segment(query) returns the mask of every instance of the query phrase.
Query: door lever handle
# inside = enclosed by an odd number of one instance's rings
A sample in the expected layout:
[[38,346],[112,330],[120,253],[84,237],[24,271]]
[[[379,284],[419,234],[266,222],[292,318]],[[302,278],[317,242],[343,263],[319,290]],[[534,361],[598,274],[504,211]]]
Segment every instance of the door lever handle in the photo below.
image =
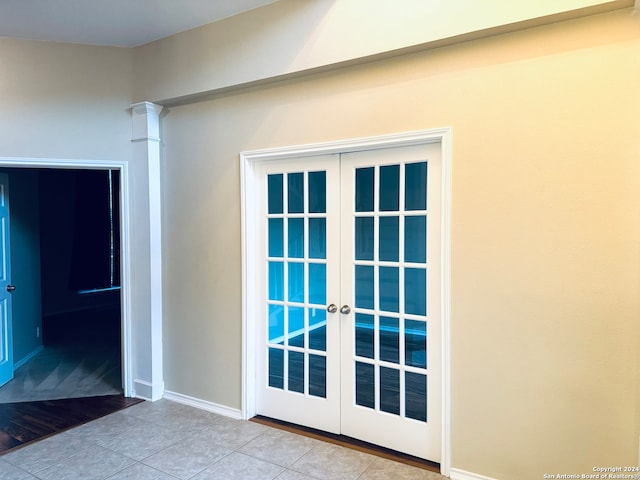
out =
[[16,286],[14,285],[7,285],[6,290],[6,291],[10,293],[16,290]]

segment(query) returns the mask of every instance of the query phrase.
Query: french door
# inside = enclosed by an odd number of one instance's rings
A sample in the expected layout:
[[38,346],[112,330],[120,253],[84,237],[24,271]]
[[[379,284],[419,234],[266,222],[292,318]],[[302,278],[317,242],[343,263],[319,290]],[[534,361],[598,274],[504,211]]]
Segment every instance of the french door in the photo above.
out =
[[438,462],[440,458],[441,418],[440,313],[440,188],[441,148],[439,142],[418,145],[261,162],[256,169],[257,228],[256,281],[256,413],[266,416],[345,435]]

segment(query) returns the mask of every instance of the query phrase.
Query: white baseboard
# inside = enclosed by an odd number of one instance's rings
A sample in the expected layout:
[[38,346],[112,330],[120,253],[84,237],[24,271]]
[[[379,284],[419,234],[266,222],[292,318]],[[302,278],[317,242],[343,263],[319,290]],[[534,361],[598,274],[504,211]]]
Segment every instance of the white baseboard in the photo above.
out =
[[450,468],[449,476],[451,480],[498,480],[496,479],[477,474],[458,469],[454,468]]
[[178,393],[165,390],[163,398],[179,403],[197,408],[223,416],[240,420],[242,417],[240,409],[236,409],[192,397]]
[[14,371],[18,369],[20,367],[25,364],[39,353],[45,348],[42,344],[41,346],[40,346],[17,362],[14,363],[13,367]]

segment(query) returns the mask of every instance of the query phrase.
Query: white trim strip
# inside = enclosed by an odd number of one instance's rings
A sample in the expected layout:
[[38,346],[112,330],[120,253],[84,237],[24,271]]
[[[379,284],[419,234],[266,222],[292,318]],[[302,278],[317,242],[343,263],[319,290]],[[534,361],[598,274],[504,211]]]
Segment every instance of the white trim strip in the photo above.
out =
[[450,468],[450,479],[453,480],[499,480],[493,478],[454,468]]
[[242,419],[242,411],[222,405],[174,392],[165,390],[163,398],[178,403],[196,408],[226,417],[239,420]]

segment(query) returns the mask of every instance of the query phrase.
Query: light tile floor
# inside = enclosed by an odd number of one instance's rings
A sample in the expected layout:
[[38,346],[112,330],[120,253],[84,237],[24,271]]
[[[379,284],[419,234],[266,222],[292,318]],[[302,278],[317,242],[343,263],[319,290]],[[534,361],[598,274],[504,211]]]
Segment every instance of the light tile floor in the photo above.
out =
[[145,402],[36,443],[0,457],[0,480],[96,480],[100,479],[119,480],[234,480],[238,479],[317,480],[440,480],[447,478],[437,474],[317,440],[246,421],[234,420],[173,402],[162,400],[154,403]]

